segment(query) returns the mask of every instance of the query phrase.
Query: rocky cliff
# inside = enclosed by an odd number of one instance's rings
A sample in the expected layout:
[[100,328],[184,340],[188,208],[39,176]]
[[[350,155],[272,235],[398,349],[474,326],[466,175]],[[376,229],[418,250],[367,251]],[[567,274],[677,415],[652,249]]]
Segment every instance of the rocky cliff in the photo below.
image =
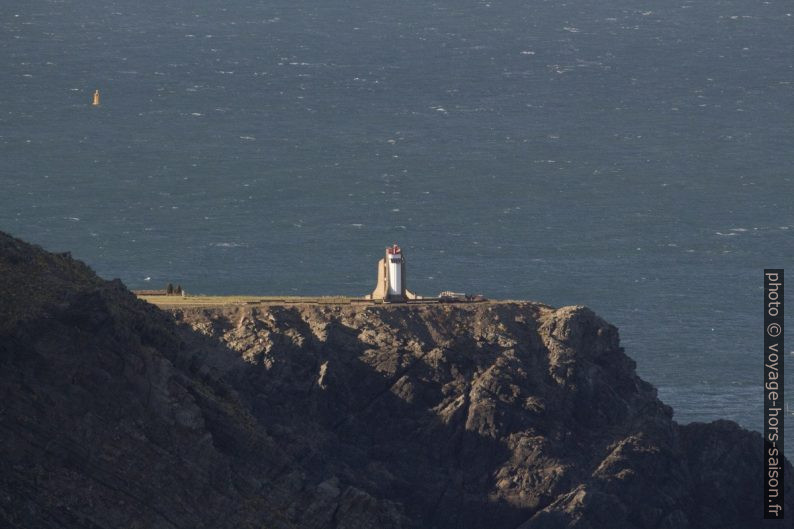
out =
[[[359,306],[301,305],[183,309],[166,313],[133,297],[119,281],[105,282],[67,255],[54,255],[0,233],[0,525],[13,527],[150,528],[562,528],[761,528],[761,437],[726,421],[679,426],[652,386],[640,379],[619,344],[617,329],[583,307],[554,308],[534,303],[495,303],[464,305]],[[791,465],[787,463],[787,510],[794,514]]]

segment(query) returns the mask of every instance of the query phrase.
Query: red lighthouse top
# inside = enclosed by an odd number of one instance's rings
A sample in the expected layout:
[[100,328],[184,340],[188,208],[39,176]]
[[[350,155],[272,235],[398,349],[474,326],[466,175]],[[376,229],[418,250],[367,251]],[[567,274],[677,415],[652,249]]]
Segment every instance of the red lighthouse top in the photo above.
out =
[[396,243],[392,246],[393,247],[387,248],[387,253],[393,255],[399,254],[402,252],[401,251],[399,247]]

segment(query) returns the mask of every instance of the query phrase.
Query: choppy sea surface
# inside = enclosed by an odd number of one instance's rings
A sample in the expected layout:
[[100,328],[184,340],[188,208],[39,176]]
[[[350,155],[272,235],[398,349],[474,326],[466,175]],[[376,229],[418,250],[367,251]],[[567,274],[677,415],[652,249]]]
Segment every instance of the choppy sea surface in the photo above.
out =
[[[520,1],[204,0],[4,0],[0,20],[0,229],[55,250],[70,250],[106,278],[120,277],[130,288],[160,288],[171,280],[193,293],[362,294],[373,289],[376,263],[385,246],[398,241],[409,260],[409,287],[425,295],[451,290],[481,293],[491,298],[534,299],[554,305],[586,304],[620,328],[624,347],[681,422],[731,418],[749,429],[762,429],[762,269],[788,266],[794,282],[794,14],[791,2],[738,0],[651,2],[620,0]],[[789,420],[787,453],[794,456],[794,415]],[[101,90],[101,107],[90,106],[94,89]]]

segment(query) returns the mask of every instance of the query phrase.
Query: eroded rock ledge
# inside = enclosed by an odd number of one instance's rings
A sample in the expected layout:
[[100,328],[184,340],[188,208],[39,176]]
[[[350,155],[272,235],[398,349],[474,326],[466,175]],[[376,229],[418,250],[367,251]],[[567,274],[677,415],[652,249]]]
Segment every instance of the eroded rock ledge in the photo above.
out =
[[[726,421],[681,426],[672,421],[672,410],[658,400],[654,388],[636,376],[634,362],[621,350],[617,330],[585,307],[554,308],[534,303],[403,306],[276,306],[181,309],[166,313],[136,299],[118,282],[103,282],[80,263],[0,234],[0,392],[0,520],[10,527],[495,528],[761,528],[761,437]],[[793,499],[791,465],[787,463],[787,498]]]

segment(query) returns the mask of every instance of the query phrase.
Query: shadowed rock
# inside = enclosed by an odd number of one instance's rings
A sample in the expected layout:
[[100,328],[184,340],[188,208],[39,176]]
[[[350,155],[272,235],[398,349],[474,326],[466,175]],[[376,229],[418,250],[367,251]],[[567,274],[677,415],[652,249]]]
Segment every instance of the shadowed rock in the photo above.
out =
[[[730,528],[761,527],[761,437],[726,421],[682,426],[672,421],[672,410],[657,399],[655,389],[636,375],[634,362],[622,352],[616,328],[583,307],[554,308],[534,303],[366,306],[301,305],[160,310],[136,299],[118,281],[104,282],[81,263],[0,234],[0,522],[10,527],[349,528]],[[791,465],[787,463],[787,508],[792,512]]]

